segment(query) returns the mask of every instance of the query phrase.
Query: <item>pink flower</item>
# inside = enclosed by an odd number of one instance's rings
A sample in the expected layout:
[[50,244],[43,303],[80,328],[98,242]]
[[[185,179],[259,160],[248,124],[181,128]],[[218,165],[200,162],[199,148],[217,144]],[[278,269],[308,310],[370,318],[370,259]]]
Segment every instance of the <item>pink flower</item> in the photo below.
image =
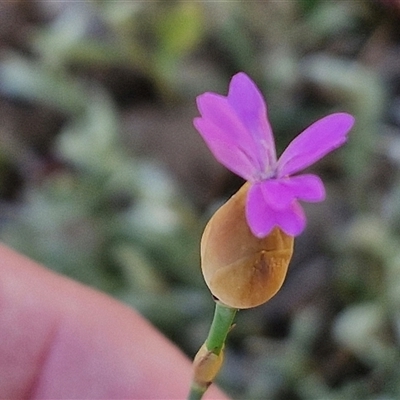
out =
[[317,202],[324,200],[325,196],[324,185],[318,176],[311,174],[294,175],[311,165],[327,154],[345,143],[347,134],[354,123],[354,117],[345,113],[337,113],[329,115],[319,120],[306,129],[291,142],[281,156],[277,160],[273,134],[267,116],[266,104],[259,90],[251,79],[242,72],[234,75],[230,83],[227,97],[214,93],[207,92],[197,97],[197,103],[201,116],[193,120],[195,126],[218,161],[231,171],[250,182],[246,205],[246,219],[253,234],[260,238],[267,236],[278,225],[286,234],[296,236],[304,230],[306,223],[304,211],[298,201]]

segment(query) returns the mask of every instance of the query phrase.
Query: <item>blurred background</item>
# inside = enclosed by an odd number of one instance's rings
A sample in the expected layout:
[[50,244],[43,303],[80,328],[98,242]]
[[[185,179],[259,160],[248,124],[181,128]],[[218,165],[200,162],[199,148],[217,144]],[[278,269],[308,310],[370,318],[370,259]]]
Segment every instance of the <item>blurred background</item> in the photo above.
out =
[[56,271],[106,292],[136,308],[191,357],[205,340],[215,305],[202,280],[199,264],[199,243],[202,231],[211,214],[243,183],[215,161],[191,123],[196,114],[195,96],[207,90],[226,94],[230,77],[239,70],[251,75],[265,94],[279,152],[305,127],[326,114],[341,110],[354,114],[357,121],[348,144],[311,168],[325,180],[328,194],[326,202],[306,206],[308,229],[296,239],[294,257],[283,289],[266,305],[239,313],[235,329],[230,333],[226,362],[217,382],[235,399],[307,400],[312,399],[400,399],[400,156],[400,3],[396,0],[325,1],[321,0],[275,1],[115,1],[16,1],[0,3],[0,240]]

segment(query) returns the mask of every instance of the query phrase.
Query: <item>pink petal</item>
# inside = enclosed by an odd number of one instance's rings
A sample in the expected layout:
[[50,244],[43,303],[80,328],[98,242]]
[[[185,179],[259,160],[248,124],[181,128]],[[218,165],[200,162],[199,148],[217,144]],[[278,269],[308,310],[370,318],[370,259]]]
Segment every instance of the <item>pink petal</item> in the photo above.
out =
[[288,209],[276,211],[274,216],[276,221],[276,225],[279,226],[282,231],[291,236],[297,236],[302,233],[306,225],[306,218],[303,209],[297,201],[294,201]]
[[265,170],[266,165],[274,165],[276,161],[275,145],[272,130],[268,121],[266,104],[264,98],[255,84],[245,73],[241,72],[233,76],[229,86],[228,101],[245,127],[250,133],[254,142],[258,144],[257,149],[258,157],[261,170]]
[[265,200],[271,208],[278,209],[286,209],[291,203],[295,198],[295,196],[291,187],[289,184],[290,178],[284,179],[272,179],[266,180],[260,183],[261,190]]
[[344,113],[336,113],[323,118],[314,123],[295,138],[289,145],[278,160],[277,171],[278,177],[287,176],[302,170],[314,163],[330,152],[344,144],[347,139],[346,135],[354,124],[354,119],[351,115]]
[[216,159],[228,169],[246,180],[252,180],[252,178],[256,173],[251,161],[237,144],[237,143],[225,135],[220,128],[216,126],[211,122],[202,118],[194,118],[194,125],[201,135]]
[[287,208],[277,210],[269,205],[265,200],[262,189],[261,184],[253,184],[249,190],[246,206],[246,216],[250,229],[255,236],[261,238],[267,236],[275,226],[279,226],[286,234],[294,236],[298,235],[304,230],[306,223],[306,219],[302,208],[297,201],[293,201]]
[[211,92],[207,92],[197,96],[196,101],[202,119],[209,121],[220,128],[224,137],[228,140],[236,140],[240,146],[244,148],[248,147],[250,143],[250,148],[254,151],[254,144],[250,133],[239,118],[236,112],[229,103],[226,97]]
[[290,187],[294,194],[297,199],[302,200],[308,202],[315,202],[324,201],[326,194],[324,185],[321,179],[317,175],[309,174],[302,174],[304,175],[292,176],[287,183]]
[[273,211],[271,214],[270,209],[265,201],[264,196],[262,192],[260,184],[253,184],[250,188],[247,195],[246,210],[246,218],[250,229],[255,236],[261,238],[267,236],[271,232],[275,225],[275,221],[273,217]]
[[[218,160],[230,170],[247,179],[251,179],[261,167],[259,163],[257,145],[254,141],[251,135],[225,97],[212,93],[205,93],[197,97],[197,104],[202,117],[194,119],[194,125],[200,133],[208,146]],[[235,154],[239,159],[239,165],[235,166],[233,162]],[[243,159],[248,159],[244,164]],[[244,170],[241,171],[242,166]]]
[[269,204],[269,206],[277,210],[288,208],[293,201],[298,199],[310,202],[316,202],[324,200],[325,196],[325,191],[324,186],[321,180],[318,176],[310,174],[296,176],[277,179],[272,179],[261,182],[260,185],[265,201]]

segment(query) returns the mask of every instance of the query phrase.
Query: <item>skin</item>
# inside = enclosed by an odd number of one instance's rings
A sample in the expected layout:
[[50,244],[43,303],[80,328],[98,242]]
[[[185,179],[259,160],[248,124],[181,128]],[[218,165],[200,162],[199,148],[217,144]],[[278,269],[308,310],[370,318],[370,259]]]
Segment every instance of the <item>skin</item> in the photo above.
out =
[[[108,296],[48,270],[5,246],[0,245],[0,398],[19,399],[186,399],[192,374],[191,363],[177,348],[135,311]],[[208,391],[204,399],[228,399],[213,385]]]

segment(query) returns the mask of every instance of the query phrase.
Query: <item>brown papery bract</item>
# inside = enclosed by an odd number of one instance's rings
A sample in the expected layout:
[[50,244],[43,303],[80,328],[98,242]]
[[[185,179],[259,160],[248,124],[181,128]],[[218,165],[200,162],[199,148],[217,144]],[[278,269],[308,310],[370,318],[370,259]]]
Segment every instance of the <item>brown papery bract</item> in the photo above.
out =
[[221,367],[223,362],[224,356],[223,349],[218,355],[211,352],[213,351],[208,350],[205,344],[203,345],[195,356],[193,364],[194,368],[194,382],[200,387],[206,388],[213,382],[219,371]]
[[245,205],[249,184],[245,183],[238,192],[216,211],[208,223],[204,231],[201,243],[201,265],[204,278],[212,294],[222,303],[233,308],[244,309],[258,306],[266,302],[277,293],[284,281],[293,251],[294,238],[286,234],[277,227],[266,237],[261,239],[254,236],[248,226],[245,216]]

